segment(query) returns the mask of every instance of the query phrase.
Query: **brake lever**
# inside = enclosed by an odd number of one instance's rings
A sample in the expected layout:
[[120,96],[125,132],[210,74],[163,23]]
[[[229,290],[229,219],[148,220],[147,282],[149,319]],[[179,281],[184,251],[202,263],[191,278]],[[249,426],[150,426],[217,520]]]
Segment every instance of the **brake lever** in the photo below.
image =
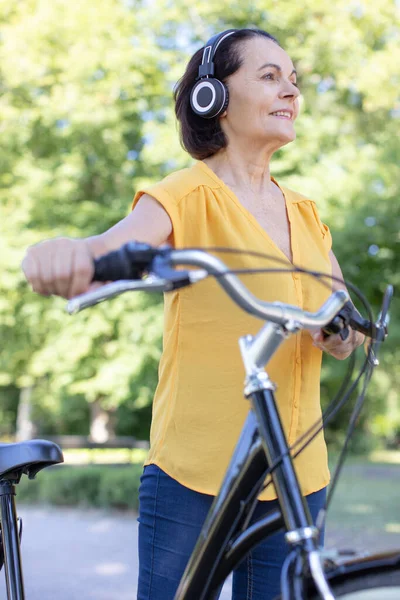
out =
[[381,344],[386,338],[388,334],[388,325],[390,320],[389,309],[393,295],[393,286],[389,284],[386,288],[382,303],[382,306],[375,326],[376,330],[376,338],[371,343],[368,349],[370,360],[374,366],[380,365],[377,356]]
[[380,336],[377,336],[377,342],[382,342],[387,337],[388,333],[388,325],[390,321],[389,309],[393,295],[394,290],[392,285],[388,285],[385,291],[382,303],[382,307],[378,319],[376,326],[381,330]]
[[[66,309],[68,313],[72,315],[84,309],[95,305],[130,291],[160,292],[164,293],[169,292],[184,286],[196,283],[208,277],[208,272],[204,270],[184,271],[174,271],[170,274],[167,267],[162,264],[157,266],[159,273],[163,271],[164,277],[159,276],[159,274],[151,273],[143,279],[135,280],[121,280],[109,283],[102,286],[94,291],[86,292],[69,300]],[[169,280],[173,275],[174,281]]]
[[75,314],[80,311],[120,295],[129,291],[145,291],[162,292],[166,291],[167,281],[149,275],[146,279],[142,279],[133,281],[129,280],[120,280],[108,283],[95,290],[78,295],[68,301],[66,309],[69,314]]

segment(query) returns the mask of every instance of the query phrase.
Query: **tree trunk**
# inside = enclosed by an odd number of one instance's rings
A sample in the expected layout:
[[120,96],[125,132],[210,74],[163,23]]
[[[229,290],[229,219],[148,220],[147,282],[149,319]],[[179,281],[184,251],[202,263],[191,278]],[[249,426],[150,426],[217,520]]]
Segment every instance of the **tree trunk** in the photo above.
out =
[[100,443],[104,443],[111,439],[115,438],[115,411],[107,410],[102,407],[100,398],[90,403],[90,415],[91,419],[90,428],[90,437],[93,442]]
[[32,411],[32,400],[33,386],[28,386],[21,389],[19,397],[16,426],[16,441],[23,441],[33,439],[36,435],[36,428],[31,419]]

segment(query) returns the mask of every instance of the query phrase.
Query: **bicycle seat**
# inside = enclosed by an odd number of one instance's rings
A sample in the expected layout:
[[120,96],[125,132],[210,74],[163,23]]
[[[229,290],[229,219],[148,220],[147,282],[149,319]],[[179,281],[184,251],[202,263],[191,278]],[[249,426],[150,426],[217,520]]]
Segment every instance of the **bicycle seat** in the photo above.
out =
[[58,445],[50,441],[38,439],[15,443],[0,443],[0,479],[12,479],[19,482],[20,478],[23,473],[27,474],[30,479],[33,479],[40,470],[48,466],[64,462],[62,451]]

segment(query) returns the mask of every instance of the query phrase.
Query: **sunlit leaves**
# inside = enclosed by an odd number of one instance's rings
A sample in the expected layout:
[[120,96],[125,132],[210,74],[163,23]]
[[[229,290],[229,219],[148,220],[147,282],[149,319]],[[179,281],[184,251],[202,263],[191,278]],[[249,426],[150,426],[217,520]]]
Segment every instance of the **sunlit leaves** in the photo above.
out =
[[[290,55],[298,71],[302,98],[296,143],[285,147],[274,159],[272,170],[280,181],[317,201],[322,216],[334,232],[334,247],[346,276],[356,281],[377,309],[385,282],[398,283],[399,245],[400,147],[398,141],[400,106],[398,66],[400,62],[399,5],[391,0],[339,0],[332,5],[322,0],[287,1],[257,0],[232,7],[229,1],[196,3],[186,0],[145,0],[86,0],[83,4],[66,0],[0,0],[0,333],[0,386],[35,385],[34,398],[42,413],[55,414],[52,427],[66,430],[68,397],[78,414],[80,402],[100,399],[106,407],[124,411],[124,427],[135,410],[149,418],[149,406],[157,377],[157,363],[161,349],[161,306],[159,298],[129,295],[73,317],[66,316],[63,300],[38,298],[24,285],[19,265],[27,246],[57,235],[84,236],[100,233],[127,214],[134,190],[192,162],[180,147],[173,114],[172,87],[183,72],[188,59],[212,34],[229,27],[257,26],[275,35]],[[386,401],[387,389],[398,390],[395,342],[400,338],[397,323],[400,307],[394,302],[391,353],[383,360],[387,370],[385,382],[377,380],[377,398],[371,410],[371,426],[379,433],[395,425]],[[332,392],[336,381],[333,367],[324,383],[324,391]],[[366,225],[366,218],[374,219],[373,225]]]

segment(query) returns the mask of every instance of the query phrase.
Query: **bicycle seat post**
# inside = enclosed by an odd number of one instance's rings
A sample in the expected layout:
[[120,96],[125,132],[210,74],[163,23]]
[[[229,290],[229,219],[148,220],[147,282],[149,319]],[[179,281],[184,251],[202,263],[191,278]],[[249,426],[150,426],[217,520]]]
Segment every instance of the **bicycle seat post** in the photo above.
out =
[[0,516],[4,557],[4,565],[6,578],[7,594],[8,600],[24,600],[24,589],[21,563],[20,544],[17,519],[15,497],[15,487],[12,481],[5,479],[0,479]]

